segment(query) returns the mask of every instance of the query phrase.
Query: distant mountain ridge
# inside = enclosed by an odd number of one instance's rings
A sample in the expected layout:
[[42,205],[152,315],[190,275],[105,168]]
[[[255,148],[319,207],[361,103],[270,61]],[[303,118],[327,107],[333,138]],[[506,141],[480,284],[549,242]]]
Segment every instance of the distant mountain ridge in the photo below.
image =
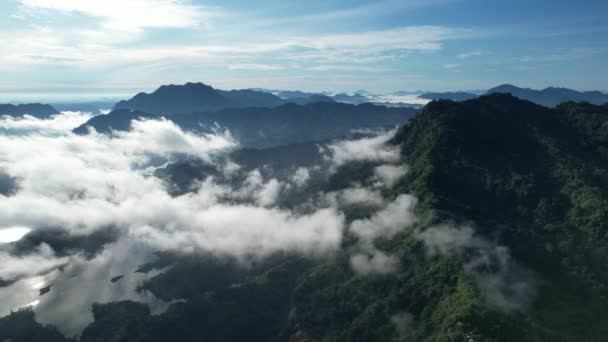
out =
[[[273,108],[250,107],[246,108],[226,108],[213,112],[187,113],[166,117],[185,130],[199,132],[208,132],[216,123],[230,131],[243,147],[267,147],[288,144],[324,140],[345,135],[356,129],[368,129],[394,127],[406,121],[418,111],[411,108],[393,108],[368,104],[354,105],[332,102],[317,102],[303,105],[289,103]],[[160,114],[118,109],[106,115],[95,116],[87,122],[73,130],[76,134],[87,134],[89,125],[98,132],[107,134],[114,130],[128,130],[132,120],[140,118],[162,118]]]
[[509,93],[516,97],[530,101],[548,107],[555,107],[561,103],[570,101],[581,102],[587,102],[593,104],[600,105],[608,103],[608,94],[605,94],[599,91],[587,91],[581,92],[571,89],[566,88],[550,87],[540,90],[536,90],[528,88],[521,88],[508,84],[504,84],[486,91],[486,94],[501,93]]
[[0,104],[0,115],[8,115],[16,117],[26,115],[30,115],[39,118],[47,118],[51,116],[59,113],[60,112],[50,105],[46,104],[34,103],[29,104],[21,104],[17,105],[7,104]]
[[435,100],[446,99],[456,101],[463,101],[473,99],[479,96],[471,93],[463,92],[432,92],[430,93],[426,93],[418,96],[421,98],[431,100]]
[[244,108],[248,107],[271,108],[283,105],[290,102],[305,104],[316,102],[332,102],[331,98],[321,94],[306,93],[297,91],[291,92],[281,92],[281,94],[291,96],[285,97],[276,95],[266,90],[251,89],[231,90],[219,90],[202,83],[187,83],[183,85],[164,85],[151,93],[140,93],[128,100],[120,101],[114,107],[115,111],[124,109],[144,112],[152,114],[172,115],[177,114],[185,114],[216,111],[229,108]]
[[191,113],[196,112],[215,111],[226,108],[235,107],[251,107],[255,106],[268,107],[276,106],[285,102],[283,100],[271,94],[252,90],[241,90],[225,91],[217,90],[210,86],[200,83],[187,83],[184,85],[164,85],[151,93],[140,93],[129,100],[117,102],[114,108],[118,110],[123,109],[134,110],[154,114],[161,114],[166,115]]

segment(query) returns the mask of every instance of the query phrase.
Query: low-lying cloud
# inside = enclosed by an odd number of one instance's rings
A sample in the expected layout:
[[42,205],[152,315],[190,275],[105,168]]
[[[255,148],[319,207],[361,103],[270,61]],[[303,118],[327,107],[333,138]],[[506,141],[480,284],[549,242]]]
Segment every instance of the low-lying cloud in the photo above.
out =
[[391,130],[382,134],[358,139],[344,140],[331,144],[327,148],[328,155],[325,156],[333,165],[337,167],[353,161],[391,162],[398,162],[400,159],[399,148],[396,146],[387,145],[386,142],[395,135],[396,130]]
[[[334,142],[325,149],[325,165],[309,168],[299,167],[281,174],[245,168],[224,157],[239,145],[227,131],[201,135],[185,132],[168,120],[135,120],[130,131],[104,135],[93,132],[83,137],[70,132],[90,115],[73,112],[42,120],[30,117],[15,119],[7,117],[0,119],[0,176],[14,183],[10,190],[0,193],[0,230],[17,227],[33,231],[20,243],[0,244],[0,277],[5,286],[0,288],[0,314],[25,305],[35,305],[38,321],[58,325],[68,336],[77,336],[92,319],[90,308],[92,303],[130,299],[149,304],[154,312],[160,312],[168,306],[151,294],[135,292],[137,284],[153,275],[133,274],[137,266],[149,261],[155,251],[201,252],[249,263],[280,253],[294,253],[312,257],[329,256],[342,248],[345,235],[354,237],[356,242],[349,251],[351,269],[361,276],[388,275],[400,269],[399,255],[380,249],[378,241],[392,238],[416,224],[417,198],[405,193],[393,198],[387,194],[408,172],[401,162],[398,148],[385,144],[395,131],[370,137]],[[453,255],[464,258],[464,271],[473,278],[489,305],[508,311],[524,310],[533,296],[533,277],[513,263],[507,249],[477,236],[467,227],[431,227],[417,236],[426,246],[430,255]],[[348,162],[369,161],[374,168],[371,181],[326,193],[319,190],[299,204],[290,207],[280,204],[285,194],[307,191],[307,185],[315,186],[320,169],[331,172]],[[165,180],[153,176],[154,171],[169,163],[191,158],[217,171],[193,183],[188,192],[178,195],[170,194]],[[78,249],[67,242],[97,234],[101,237],[96,245]],[[61,232],[63,241],[54,245],[33,237],[42,232]],[[353,220],[342,212],[359,206],[369,208],[373,214]],[[61,290],[38,297],[38,289],[48,285]],[[396,327],[409,325],[407,316],[394,317]],[[110,278],[125,275],[116,284],[108,284]],[[496,266],[499,272],[488,272],[489,266]]]
[[[132,121],[132,130],[105,135],[92,133],[83,137],[70,132],[87,114],[70,113],[43,120],[27,117],[21,119],[3,118],[0,122],[0,169],[7,179],[16,179],[17,190],[0,194],[0,230],[15,227],[32,230],[32,234],[43,231],[59,229],[75,239],[111,229],[114,235],[96,253],[71,247],[59,253],[43,242],[18,251],[15,244],[0,246],[0,279],[11,285],[0,289],[0,298],[15,298],[0,303],[0,313],[34,303],[39,321],[59,325],[65,334],[75,335],[91,321],[90,305],[95,301],[131,299],[162,306],[149,293],[146,298],[134,292],[135,276],[128,276],[115,285],[106,284],[111,276],[132,273],[136,265],[124,265],[127,258],[141,264],[155,251],[203,252],[232,257],[247,262],[281,252],[318,256],[334,252],[340,248],[345,230],[345,218],[338,208],[327,206],[301,213],[277,206],[277,201],[282,191],[290,186],[304,186],[310,177],[308,170],[298,168],[290,178],[291,182],[265,177],[257,170],[248,171],[242,183],[228,183],[209,177],[195,185],[191,192],[178,196],[170,196],[163,181],[151,175],[160,166],[185,158],[195,158],[214,167],[227,178],[240,171],[240,166],[231,162],[215,163],[216,159],[239,146],[228,132],[200,135],[184,132],[169,120],[148,120]],[[61,289],[37,298],[38,286],[33,288],[30,282],[42,276],[45,283]],[[65,275],[79,265],[85,268],[75,273],[76,281]],[[59,292],[71,294],[60,297]]]
[[476,234],[472,228],[467,226],[457,227],[443,225],[430,228],[418,234],[418,238],[423,241],[430,255],[447,255],[461,258],[464,264],[463,271],[473,279],[482,296],[490,307],[506,312],[523,311],[530,306],[536,295],[536,279],[533,273],[519,265],[513,260],[507,247],[496,244]]
[[355,272],[363,275],[376,274],[387,274],[395,272],[399,266],[399,262],[398,258],[378,249],[375,244],[375,240],[380,238],[389,239],[405,229],[412,226],[416,221],[415,208],[417,201],[413,196],[404,194],[399,196],[393,201],[389,203],[369,218],[354,221],[350,226],[350,232],[358,238],[359,242],[359,252],[353,255],[350,260],[351,266]]

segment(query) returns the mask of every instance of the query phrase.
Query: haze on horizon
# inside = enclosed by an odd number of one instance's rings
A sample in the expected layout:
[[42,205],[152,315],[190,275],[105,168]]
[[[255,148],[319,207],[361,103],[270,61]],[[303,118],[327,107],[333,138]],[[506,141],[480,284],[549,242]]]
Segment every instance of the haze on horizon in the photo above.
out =
[[279,3],[275,1],[161,0],[99,1],[59,0],[8,0],[0,3],[0,36],[4,44],[0,48],[0,96],[3,100],[76,94],[85,98],[119,98],[154,89],[163,84],[201,81],[222,89],[257,87],[313,91],[353,91],[361,89],[384,93],[400,90],[455,90],[486,89],[505,82],[532,88],[561,86],[582,90],[608,90],[608,72],[604,65],[608,52],[605,39],[608,27],[604,19],[608,3],[599,0],[571,1],[530,1],[430,0],[383,0],[379,1],[341,0]]

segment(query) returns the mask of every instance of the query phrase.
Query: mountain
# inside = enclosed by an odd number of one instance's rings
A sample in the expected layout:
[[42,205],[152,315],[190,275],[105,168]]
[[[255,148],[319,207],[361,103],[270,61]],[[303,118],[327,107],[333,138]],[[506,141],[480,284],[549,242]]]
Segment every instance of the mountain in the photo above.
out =
[[519,98],[531,101],[538,104],[549,107],[555,107],[561,103],[569,101],[582,102],[588,102],[592,104],[600,105],[608,102],[608,95],[598,91],[590,91],[580,92],[572,89],[551,87],[541,90],[537,90],[526,88],[520,88],[509,84],[505,84],[491,89],[486,92],[486,94],[499,93],[509,93]]
[[456,101],[463,101],[472,99],[477,97],[477,95],[469,93],[463,92],[446,92],[442,93],[438,92],[433,92],[431,93],[427,93],[419,95],[420,98],[431,100],[435,100],[444,99]]
[[[345,163],[329,174],[321,174],[324,160],[315,144],[298,144],[262,149],[243,149],[232,154],[235,160],[249,168],[288,169],[304,165],[310,168],[310,181],[301,187],[285,189],[294,193],[290,201],[276,203],[278,209],[292,206],[306,212],[307,204],[352,187],[378,190],[390,202],[409,194],[417,196],[416,222],[393,234],[382,231],[375,240],[361,245],[356,230],[382,217],[376,228],[391,224],[391,216],[378,216],[368,208],[355,207],[341,209],[349,228],[338,250],[330,255],[303,256],[286,252],[239,267],[233,259],[202,253],[159,252],[154,262],[141,266],[138,272],[156,271],[137,288],[168,302],[174,301],[165,312],[154,315],[146,304],[126,301],[92,304],[93,322],[83,331],[80,341],[305,341],[491,341],[605,341],[608,331],[604,316],[608,309],[608,105],[568,102],[551,109],[507,94],[492,94],[465,101],[438,100],[430,103],[398,129],[385,147],[396,149],[410,170],[392,188],[380,188],[375,174],[380,162],[361,159]],[[298,118],[306,113],[328,125],[327,116],[344,118],[338,108],[349,114],[387,110],[369,105],[354,106],[334,103],[317,103],[304,106],[289,104],[273,109],[247,109],[235,122],[250,114],[250,126],[293,111]],[[62,340],[53,328],[39,325],[30,311],[23,311],[0,319],[0,338],[13,341]],[[155,175],[166,181],[184,182],[202,180],[205,172],[218,172],[214,164],[192,161],[169,164]],[[395,261],[399,266],[382,273],[362,274],[353,270],[353,259],[363,253],[375,253],[368,261],[377,268]],[[214,114],[229,117],[244,110],[231,108]],[[396,206],[393,215],[401,216],[406,209]],[[292,135],[293,128],[273,122]],[[302,125],[303,131],[325,127]],[[350,224],[360,217],[362,226]]]
[[285,103],[285,101],[274,95],[265,92],[250,90],[237,90],[227,91],[217,90],[210,86],[200,83],[188,83],[184,85],[166,85],[162,86],[152,93],[140,93],[129,100],[118,102],[113,109],[126,109],[140,111],[155,114],[161,114],[165,115],[212,111],[228,108],[253,107],[274,107]]
[[316,94],[318,95],[312,95],[305,97],[299,97],[289,98],[288,101],[289,102],[301,105],[318,102],[336,102],[332,97]]
[[60,113],[50,105],[37,103],[33,103],[31,104],[21,104],[17,105],[7,104],[0,104],[0,115],[8,115],[18,117],[16,116],[30,115],[39,118],[47,118],[55,114]]
[[[327,102],[319,102],[302,105],[290,103],[274,108],[232,108],[220,110],[216,112],[184,114],[170,117],[172,121],[185,130],[201,132],[207,132],[215,127],[215,123],[230,130],[231,134],[245,147],[264,147],[303,142],[324,140],[345,135],[356,129],[366,129],[392,127],[408,120],[417,111],[410,108],[391,108],[367,104],[355,106],[347,104]],[[142,118],[158,118],[159,115],[135,111],[121,110],[116,110],[106,115],[96,116],[84,124],[74,129],[74,133],[87,134],[87,126],[93,127],[99,132],[108,133],[112,130],[128,130],[133,119]]]
[[272,94],[259,91],[244,89],[246,90],[234,90],[226,91],[218,90],[219,93],[229,100],[231,104],[229,107],[275,107],[286,103],[284,100]]
[[306,98],[315,95],[321,95],[323,94],[305,92],[296,90],[295,91],[291,91],[287,90],[289,91],[276,91],[277,96],[281,98],[289,100],[289,99],[296,98]]
[[0,320],[0,338],[4,341],[15,341],[48,342],[75,342],[75,340],[65,338],[56,328],[44,326],[41,325],[35,321],[35,313],[30,309],[21,309],[1,319]]
[[[489,241],[499,239],[501,245],[509,250],[512,258],[537,276],[536,298],[522,316],[497,316],[480,308],[472,308],[465,321],[473,322],[483,336],[493,336],[495,340],[544,341],[601,341],[608,332],[599,316],[608,309],[608,291],[608,190],[608,106],[569,102],[551,109],[504,94],[493,94],[465,102],[433,101],[396,134],[392,142],[401,146],[403,156],[410,166],[410,171],[399,192],[415,192],[421,200],[421,207],[431,209],[439,221],[474,222],[475,232]],[[522,276],[511,275],[523,284]]]
[[367,96],[360,94],[356,94],[350,95],[342,93],[341,94],[337,94],[333,96],[333,99],[338,102],[353,104],[359,104],[372,102]]
[[155,114],[151,114],[138,111],[134,111],[126,109],[117,109],[105,115],[98,115],[91,118],[84,124],[78,127],[73,130],[74,133],[83,135],[88,133],[90,127],[95,128],[100,133],[110,134],[112,130],[125,131],[130,129],[132,121],[142,118],[156,119],[160,119],[162,116]]
[[402,96],[409,95],[421,95],[426,93],[430,93],[430,91],[421,90],[409,91],[401,90],[403,91],[397,91],[392,94],[395,95]]
[[[414,228],[392,238],[381,239],[384,252],[398,256],[402,267],[393,274],[362,277],[353,273],[349,265],[349,250],[355,247],[347,240],[341,252],[331,260],[317,260],[310,264],[289,260],[252,273],[236,288],[215,289],[213,299],[180,290],[172,282],[183,277],[204,284],[185,276],[202,272],[210,264],[192,265],[153,280],[145,288],[171,294],[168,298],[193,298],[178,311],[174,309],[155,322],[149,315],[130,320],[150,329],[151,322],[185,323],[179,316],[213,309],[224,317],[243,319],[242,313],[259,324],[234,323],[263,339],[306,341],[385,341],[394,339],[413,341],[603,341],[608,332],[601,314],[608,309],[608,225],[608,107],[569,102],[553,110],[506,94],[493,94],[462,102],[440,100],[430,103],[395,134],[390,143],[399,148],[410,169],[405,178],[389,191],[392,195],[415,194],[419,199],[418,214],[420,221]],[[312,191],[366,183],[374,163],[362,162],[343,166],[336,176],[316,184]],[[216,332],[225,338],[242,339],[223,324],[203,319],[201,325],[216,324]],[[438,250],[432,254],[428,252],[420,236],[427,238]],[[190,176],[198,173],[195,167],[189,169]],[[243,306],[250,308],[245,314],[240,311]],[[269,160],[274,150],[266,150]],[[257,160],[255,151],[249,159]],[[282,156],[296,154],[283,151]],[[274,300],[269,293],[283,299]]]

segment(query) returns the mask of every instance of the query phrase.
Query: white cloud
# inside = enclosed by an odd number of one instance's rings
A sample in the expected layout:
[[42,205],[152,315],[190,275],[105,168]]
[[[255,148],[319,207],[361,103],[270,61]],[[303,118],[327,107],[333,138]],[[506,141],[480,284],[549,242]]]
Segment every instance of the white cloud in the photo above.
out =
[[[76,28],[54,25],[0,33],[0,39],[6,42],[0,49],[0,67],[9,70],[16,67],[59,65],[82,68],[79,72],[95,72],[95,76],[108,67],[110,71],[123,70],[115,75],[122,77],[115,82],[124,82],[124,71],[141,78],[152,73],[166,73],[166,69],[177,70],[187,70],[203,66],[210,68],[227,68],[231,70],[278,71],[288,69],[372,73],[390,71],[386,68],[369,64],[383,60],[399,60],[414,51],[423,52],[440,50],[443,41],[466,37],[470,32],[464,29],[429,26],[407,26],[388,30],[333,34],[329,33],[294,36],[271,35],[266,32],[259,32],[252,38],[245,41],[213,35],[203,44],[198,41],[190,40],[169,44],[154,42],[138,31],[123,31],[110,27]],[[113,73],[104,74],[104,79],[111,77]],[[48,1],[49,8],[55,2]],[[138,26],[144,28],[145,21]]]
[[85,123],[85,122],[92,117],[90,113],[77,112],[65,112],[60,115],[56,115],[53,120],[49,120],[39,119],[32,116],[26,115],[23,117],[17,117],[5,116],[0,119],[0,132],[5,135],[33,133],[48,135],[59,134]]
[[21,238],[31,231],[31,229],[24,227],[10,227],[6,228],[0,228],[0,244],[4,243],[8,243],[20,240]]
[[407,166],[403,165],[396,165],[387,164],[378,166],[374,170],[374,174],[377,179],[381,180],[384,185],[388,188],[392,188],[399,180],[407,174],[408,170]]
[[370,66],[363,66],[341,65],[320,65],[316,66],[310,67],[306,70],[315,71],[344,71],[367,72],[385,72],[392,70],[387,68],[382,67]]
[[364,160],[378,162],[397,162],[400,158],[398,146],[390,146],[385,143],[393,137],[396,130],[392,130],[382,134],[367,138],[339,141],[328,146],[329,154],[327,157],[335,166],[340,166],[348,162],[355,161],[362,161]]
[[[64,335],[76,338],[84,328],[93,321],[92,304],[126,300],[146,303],[154,314],[164,311],[170,304],[157,299],[148,291],[137,291],[137,287],[145,280],[161,272],[153,271],[147,274],[134,272],[140,265],[151,260],[152,251],[141,244],[131,240],[124,240],[106,247],[104,251],[91,260],[87,260],[79,255],[72,256],[61,270],[57,269],[50,272],[22,279],[6,287],[0,287],[0,316],[8,315],[11,310],[35,303],[36,320],[41,324],[57,326]],[[27,261],[19,266],[26,269],[30,262],[40,262],[38,254],[22,258]],[[39,289],[50,285],[50,291],[42,296],[39,295]],[[55,266],[59,259],[47,256],[51,266]],[[111,283],[110,278],[121,275],[125,277],[115,283]],[[50,264],[47,259],[40,264]],[[18,264],[20,260],[15,258],[14,263]]]
[[90,231],[109,226],[119,227],[124,233],[139,237],[161,248],[179,248],[202,249],[242,257],[249,254],[262,257],[274,252],[285,250],[316,254],[330,251],[338,247],[342,237],[343,221],[342,213],[330,208],[316,210],[308,215],[298,215],[287,210],[272,208],[284,184],[275,179],[265,181],[258,170],[250,172],[245,183],[234,188],[216,183],[211,179],[202,182],[198,191],[177,197],[170,197],[160,180],[146,175],[146,170],[153,165],[153,156],[160,156],[171,159],[174,154],[187,154],[211,162],[214,154],[224,152],[236,145],[229,135],[195,135],[181,131],[172,122],[164,120],[133,121],[133,129],[128,132],[117,132],[111,137],[98,134],[80,136],[67,132],[62,135],[28,135],[0,136],[0,166],[8,174],[19,178],[19,191],[10,197],[0,196],[0,227],[22,226],[33,229],[48,227],[62,227],[74,234],[86,234]]
[[481,50],[472,50],[474,51],[470,51],[458,54],[457,57],[459,59],[463,59],[461,60],[468,59],[473,57],[477,57],[487,55],[491,53],[489,51]]
[[337,34],[321,36],[317,39],[313,41],[300,40],[307,46],[322,48],[344,48],[350,50],[369,49],[374,50],[378,49],[389,50],[439,50],[441,47],[441,41],[454,38],[465,35],[466,31],[437,26],[408,26],[385,30],[352,33],[346,34]]
[[376,102],[399,103],[405,103],[423,105],[429,104],[430,100],[421,98],[416,95],[380,95],[373,97]]
[[178,0],[131,0],[127,1],[117,0],[90,1],[86,0],[20,0],[21,5],[27,10],[48,10],[80,13],[100,19],[102,26],[106,29],[124,31],[139,31],[146,28],[184,28],[198,26],[204,16],[203,8]]
[[349,229],[359,240],[358,247],[360,251],[351,256],[350,263],[353,270],[357,273],[362,275],[387,274],[394,272],[399,268],[399,261],[397,257],[380,250],[375,245],[375,240],[379,238],[384,238],[389,239],[415,223],[417,219],[414,211],[417,201],[413,196],[407,195],[401,195],[367,219],[356,220],[352,222]]
[[310,172],[308,168],[303,167],[299,167],[294,173],[291,178],[291,181],[296,185],[300,187],[306,185],[310,178]]
[[351,256],[350,261],[351,266],[355,272],[362,275],[385,274],[389,274],[394,272],[398,269],[399,261],[396,257],[385,253],[374,248],[370,253],[359,253]]
[[35,274],[46,272],[54,268],[67,263],[69,259],[65,257],[60,258],[56,257],[54,252],[47,244],[42,244],[35,253],[24,256],[14,256],[4,251],[0,251],[0,279],[7,280],[11,280],[26,276],[37,275]]
[[467,226],[461,227],[456,227],[448,225],[441,225],[428,228],[417,235],[418,239],[424,242],[430,256],[443,255],[461,258],[464,273],[472,278],[486,303],[491,308],[507,312],[524,311],[529,307],[536,295],[536,277],[532,272],[518,265],[512,258],[508,248],[488,240],[476,234],[472,228]]
[[358,237],[363,243],[373,243],[374,240],[381,237],[386,238],[390,238],[404,229],[415,223],[417,219],[414,210],[417,203],[416,198],[410,195],[402,194],[368,219],[357,220],[352,223],[349,230]]
[[231,70],[247,70],[270,71],[281,70],[284,68],[283,67],[279,65],[259,64],[232,64],[227,67]]
[[342,204],[347,205],[363,205],[380,206],[384,203],[384,199],[378,190],[371,190],[366,188],[360,187],[356,187],[354,188],[348,188],[343,190],[338,193],[338,199]]

